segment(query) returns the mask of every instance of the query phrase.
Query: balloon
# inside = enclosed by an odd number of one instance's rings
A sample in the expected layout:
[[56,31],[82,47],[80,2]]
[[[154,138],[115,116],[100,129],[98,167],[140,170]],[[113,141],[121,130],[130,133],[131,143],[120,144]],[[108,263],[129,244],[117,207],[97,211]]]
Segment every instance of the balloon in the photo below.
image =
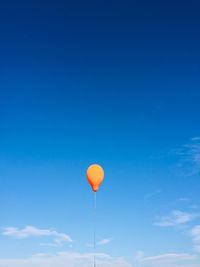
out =
[[87,177],[88,181],[91,186],[93,191],[96,192],[98,191],[99,187],[101,184],[104,178],[104,172],[103,168],[99,165],[98,164],[94,164],[90,166],[87,171]]

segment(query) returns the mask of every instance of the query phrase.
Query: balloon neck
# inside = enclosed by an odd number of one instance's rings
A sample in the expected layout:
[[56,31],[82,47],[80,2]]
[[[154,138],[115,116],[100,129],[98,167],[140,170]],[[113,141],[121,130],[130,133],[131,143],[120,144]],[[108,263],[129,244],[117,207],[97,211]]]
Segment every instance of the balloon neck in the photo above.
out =
[[97,192],[99,187],[95,186],[92,187],[92,188],[94,192]]

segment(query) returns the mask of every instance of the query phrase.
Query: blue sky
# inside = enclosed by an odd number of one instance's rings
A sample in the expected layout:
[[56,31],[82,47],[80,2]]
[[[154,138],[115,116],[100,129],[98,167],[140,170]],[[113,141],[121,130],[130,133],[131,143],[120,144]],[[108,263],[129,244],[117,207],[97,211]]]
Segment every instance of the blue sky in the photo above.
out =
[[200,88],[199,68],[200,56],[200,20],[199,15],[200,5],[195,1],[161,1],[80,1],[25,1],[0,3],[0,178],[0,209],[1,213],[0,232],[0,266],[5,267],[75,267],[92,266],[93,210],[93,195],[85,177],[86,168],[93,163],[99,163],[105,168],[105,180],[97,196],[97,253],[98,267],[176,267],[180,266],[193,267],[200,267],[200,203],[199,199],[200,159]]

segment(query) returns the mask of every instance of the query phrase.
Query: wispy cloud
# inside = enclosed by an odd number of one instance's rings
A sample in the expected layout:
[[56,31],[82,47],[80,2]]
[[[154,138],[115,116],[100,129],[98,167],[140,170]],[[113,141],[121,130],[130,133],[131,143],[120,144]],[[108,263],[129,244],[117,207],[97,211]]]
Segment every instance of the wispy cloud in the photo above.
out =
[[169,215],[160,217],[155,224],[156,225],[162,227],[171,227],[179,225],[185,224],[192,221],[198,217],[199,217],[199,214],[193,213],[184,212],[179,210],[173,210]]
[[100,239],[102,240],[98,241],[97,245],[105,245],[109,244],[112,240],[112,238],[106,238],[104,239]]
[[[114,238],[102,238],[104,239],[99,239],[101,240],[97,241],[96,245],[101,246],[109,244],[113,239]],[[94,244],[86,244],[86,246],[91,248],[94,247]]]
[[179,197],[181,198],[177,199],[177,202],[181,202],[188,203],[190,202],[190,199],[185,197]]
[[140,266],[146,266],[153,267],[157,266],[162,267],[169,267],[182,266],[183,263],[185,265],[183,266],[191,267],[193,266],[200,267],[200,265],[197,265],[197,262],[198,258],[196,255],[185,253],[170,253],[166,254],[163,254],[154,256],[146,257],[141,257],[139,261],[140,262]]
[[[15,259],[0,259],[0,267],[53,267],[57,266],[62,267],[81,267],[92,266],[93,262],[93,259],[94,255],[86,253],[66,252],[59,252],[61,253],[53,254],[40,254],[33,256],[29,258]],[[103,254],[96,254],[97,266],[102,267],[132,267],[125,259],[121,258],[116,258],[109,256],[111,255]]]
[[69,235],[68,235],[64,233],[60,233],[54,230],[48,229],[40,229],[36,227],[32,226],[27,226],[22,229],[19,229],[15,227],[8,227],[2,228],[2,235],[15,238],[18,239],[24,239],[33,237],[36,238],[46,237],[50,237],[53,239],[54,243],[54,245],[59,246],[63,245],[63,243],[68,242],[72,242],[72,240]]
[[192,141],[200,141],[200,137],[194,137],[193,136]]
[[197,225],[192,228],[190,233],[191,235],[194,246],[194,248],[199,254],[200,252],[200,225]]
[[180,158],[179,168],[181,168],[182,172],[185,176],[189,176],[197,174],[200,172],[200,137],[193,137],[190,142],[184,145],[179,149],[176,149],[175,151],[176,153]]

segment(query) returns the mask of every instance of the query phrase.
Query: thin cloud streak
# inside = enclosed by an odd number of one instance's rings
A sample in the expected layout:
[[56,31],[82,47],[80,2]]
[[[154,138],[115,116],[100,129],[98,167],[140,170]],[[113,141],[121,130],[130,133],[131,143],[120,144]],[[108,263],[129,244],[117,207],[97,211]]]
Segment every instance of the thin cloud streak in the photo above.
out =
[[197,226],[194,226],[191,230],[190,234],[192,239],[194,248],[196,252],[200,253],[200,225],[195,225]]
[[200,267],[197,262],[198,262],[199,259],[197,255],[186,253],[170,253],[162,254],[154,256],[150,256],[146,257],[140,253],[141,255],[138,260],[138,263],[140,267],[165,267],[179,267],[183,265],[183,263],[185,267]]
[[181,212],[183,211],[178,210],[174,210],[167,216],[163,216],[156,222],[153,224],[162,227],[171,227],[179,225],[188,223],[194,220],[198,217],[199,217],[199,214],[193,213]]
[[[62,267],[83,267],[92,266],[93,262],[93,259],[94,255],[92,254],[86,253],[66,252],[59,252],[61,253],[53,254],[41,254],[35,255],[29,258],[13,259],[0,259],[0,267],[53,267],[57,266]],[[103,254],[96,254],[97,265],[100,267],[134,267],[128,263],[125,259],[121,258],[116,258],[109,256],[111,255]]]
[[26,226],[22,229],[19,229],[15,227],[8,227],[2,228],[2,235],[18,239],[25,239],[33,237],[36,238],[49,237],[53,238],[54,244],[57,246],[61,246],[66,242],[72,242],[72,240],[70,236],[64,233],[60,233],[54,230],[48,229],[40,229],[34,226]]
[[108,244],[113,240],[110,238],[105,239],[107,238],[103,239],[99,241],[98,241],[97,245],[106,245]]
[[187,176],[192,176],[198,174],[200,171],[200,137],[193,137],[190,142],[182,146],[182,148],[178,149],[175,150],[176,154],[180,157],[179,169],[181,170],[182,175]]

